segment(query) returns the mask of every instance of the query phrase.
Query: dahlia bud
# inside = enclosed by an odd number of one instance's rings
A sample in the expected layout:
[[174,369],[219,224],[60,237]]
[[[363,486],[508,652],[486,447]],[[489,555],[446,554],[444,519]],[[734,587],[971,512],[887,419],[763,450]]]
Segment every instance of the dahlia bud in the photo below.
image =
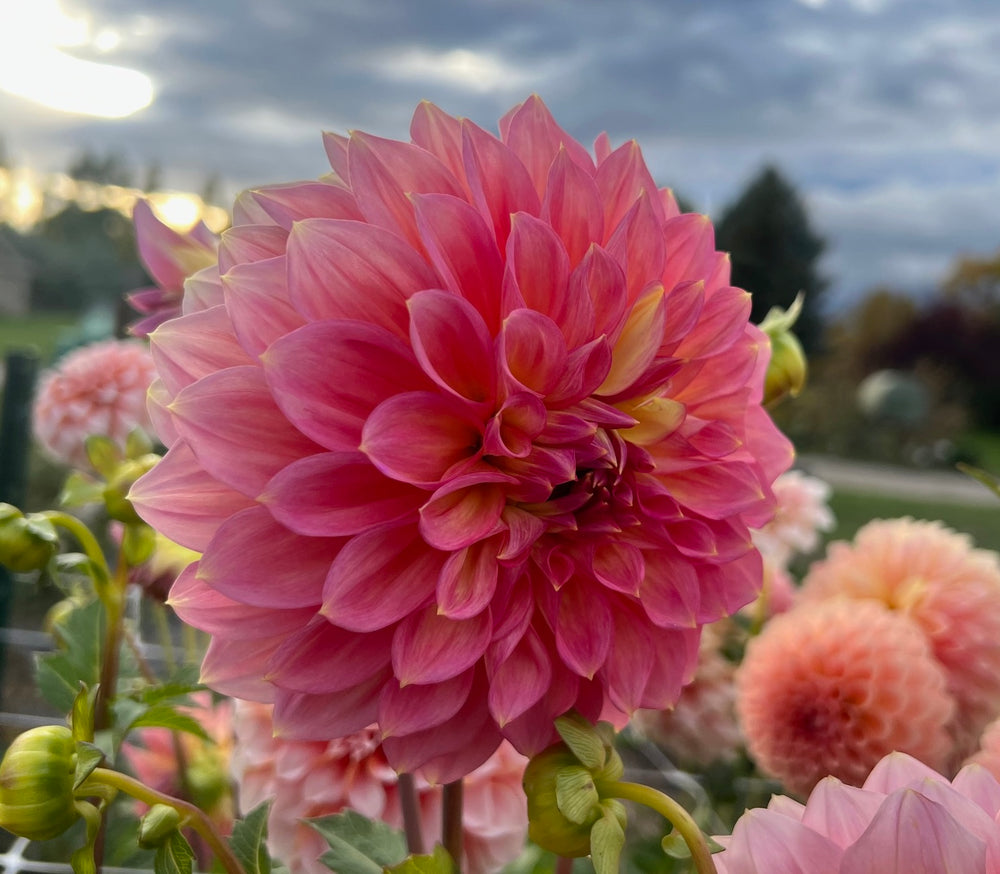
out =
[[150,849],[160,846],[180,827],[181,821],[180,813],[173,807],[163,804],[155,804],[144,814],[140,821],[138,837],[138,842],[141,847]]
[[120,464],[109,478],[103,492],[103,496],[109,518],[128,524],[141,524],[142,520],[135,511],[128,497],[128,493],[135,481],[154,467],[161,457],[153,453],[148,453],[137,458],[127,460]]
[[80,817],[74,797],[74,783],[76,768],[76,743],[70,729],[64,726],[42,726],[30,730],[17,737],[7,750],[0,765],[0,826],[17,835],[32,840],[46,840],[60,835]]
[[9,504],[0,504],[0,563],[15,573],[23,573],[43,569],[57,552],[59,544],[58,535],[53,525],[42,514],[30,514],[26,516],[15,507]]
[[791,329],[801,313],[803,297],[800,293],[787,311],[773,306],[759,327],[769,336],[771,344],[771,356],[765,378],[764,403],[771,404],[788,395],[796,397],[805,385],[807,373],[807,361],[801,345]]

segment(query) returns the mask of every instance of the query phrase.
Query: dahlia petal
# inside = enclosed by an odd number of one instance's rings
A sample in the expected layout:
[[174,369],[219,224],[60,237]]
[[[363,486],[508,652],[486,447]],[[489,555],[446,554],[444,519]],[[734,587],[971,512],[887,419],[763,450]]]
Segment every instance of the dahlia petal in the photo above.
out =
[[286,231],[290,231],[294,223],[303,219],[324,218],[355,220],[359,221],[363,218],[352,192],[342,185],[321,181],[307,181],[267,186],[253,190],[251,194],[270,219]]
[[[593,241],[603,239],[603,212],[599,192],[591,174],[582,169],[565,151],[560,151],[548,171],[548,175],[541,216],[549,222],[564,244],[571,267],[575,267],[587,253]],[[577,318],[582,314],[583,327],[587,327],[586,309]],[[569,319],[570,326],[576,320]]]
[[592,567],[596,579],[608,588],[638,597],[645,572],[645,562],[642,551],[629,543],[613,541],[602,541],[595,545]]
[[[623,218],[609,239],[606,247],[609,254],[626,269],[628,300],[634,300],[642,291],[651,277],[659,277],[663,273],[666,254],[662,225],[655,214],[649,194],[644,191]],[[672,288],[661,282],[665,290]]]
[[627,284],[624,271],[615,259],[603,248],[593,245],[570,275],[568,293],[571,298],[589,296],[594,316],[594,335],[606,334],[613,342],[624,325],[628,307]]
[[677,284],[668,292],[666,300],[667,316],[660,353],[663,356],[673,355],[677,347],[696,325],[705,301],[705,284],[702,280]]
[[471,668],[482,656],[489,644],[493,631],[493,622],[488,610],[467,619],[455,620],[439,614],[433,605],[407,616],[395,632],[392,644],[392,659],[394,672],[401,685],[440,683],[455,677]]
[[944,777],[928,765],[909,754],[897,751],[881,759],[871,770],[862,787],[863,789],[888,795],[902,788],[912,788],[926,780],[937,781],[945,781]]
[[414,527],[410,529],[377,529],[356,536],[342,549],[332,565],[324,587],[324,602],[321,613],[337,625],[352,631],[372,631],[391,625],[430,603],[445,559],[444,554],[430,549],[423,543]]
[[503,369],[516,388],[522,386],[542,396],[554,391],[563,379],[566,370],[568,353],[565,340],[559,326],[547,316],[530,309],[520,308],[512,311],[504,320],[500,340]]
[[[430,388],[431,384],[408,347],[385,328],[359,321],[345,319],[311,323],[274,342],[262,358],[265,376],[275,398],[285,416],[300,430],[328,449],[355,451],[360,445],[364,423],[379,404],[398,393]],[[336,350],[337,380],[332,380],[326,376],[332,348]]]
[[472,687],[475,671],[470,668],[458,676],[428,685],[401,685],[397,682],[390,682],[385,685],[380,696],[377,721],[383,738],[400,735],[406,735],[440,726],[455,716],[467,700]]
[[406,299],[418,290],[440,287],[441,280],[425,261],[399,236],[376,226],[363,223],[328,219],[308,219],[296,223],[288,239],[287,252],[289,297],[294,306],[308,319],[356,319],[378,325],[407,340],[409,317],[405,304]]
[[323,136],[324,149],[332,169],[340,179],[346,183],[349,183],[348,149],[349,138],[334,132],[324,131]]
[[336,627],[322,617],[314,615],[309,623],[304,624],[273,653],[267,664],[266,679],[281,688],[312,694],[340,693],[383,673],[390,663],[389,647],[394,631],[391,627],[361,634]]
[[640,703],[641,708],[664,709],[673,706],[680,694],[681,688],[692,680],[697,663],[701,628],[663,629],[651,626],[646,629],[651,645],[650,650],[654,660]]
[[990,817],[995,817],[1000,808],[1000,783],[992,773],[980,764],[966,764],[952,782],[953,787],[960,793],[976,802]]
[[481,475],[474,475],[475,482],[465,486],[465,477],[460,477],[451,481],[437,490],[420,510],[419,528],[424,540],[432,547],[449,552],[467,547],[502,530],[501,514],[506,504],[506,491],[503,485],[517,481],[498,472],[492,478],[493,482],[483,480]]
[[331,738],[342,737],[365,728],[374,722],[377,712],[379,691],[391,677],[391,672],[387,669],[368,680],[341,692],[319,695],[279,689],[275,692],[273,717],[275,737],[287,740],[327,741]]
[[502,257],[495,238],[484,217],[464,199],[441,195],[412,195],[418,230],[431,262],[442,279],[442,287],[459,295],[470,302],[483,318],[491,334],[495,334],[500,322],[500,292],[503,269]]
[[834,777],[827,777],[820,781],[809,795],[809,801],[801,815],[801,822],[815,831],[826,836],[841,848],[845,848],[854,843],[869,825],[885,798],[882,794],[847,785]]
[[303,325],[305,321],[288,300],[286,285],[287,270],[285,256],[236,266],[221,278],[226,309],[232,321],[237,339],[250,356],[260,356],[273,341]]
[[767,497],[757,474],[748,465],[734,464],[708,464],[686,470],[673,472],[665,479],[671,492],[678,502],[692,511],[711,519],[723,519],[736,514],[745,512]]
[[536,396],[528,392],[515,392],[507,396],[501,407],[488,423],[484,432],[483,445],[485,455],[507,456],[519,458],[527,457],[531,453],[535,440],[544,429],[547,421],[547,411],[543,402]]
[[186,443],[181,441],[174,444],[155,467],[134,484],[128,495],[130,501],[144,520],[171,540],[190,549],[203,552],[222,523],[232,515],[255,504],[251,499],[207,475]]
[[569,297],[567,288],[570,272],[569,258],[561,240],[547,223],[527,213],[514,213],[510,218],[510,233],[506,246],[506,269],[504,277],[504,297],[508,298],[508,286],[512,283],[517,292],[510,305],[505,304],[505,314],[521,305],[544,314],[557,324],[564,333],[570,330],[567,314]]
[[[599,163],[595,177],[604,205],[604,228],[607,235],[611,234],[644,191],[650,195],[658,190],[644,162],[640,148],[635,141],[629,141],[615,150]],[[658,198],[651,201],[658,218],[663,219],[659,212],[662,208]]]
[[419,103],[411,120],[410,131],[412,141],[438,158],[458,180],[465,183],[465,172],[462,154],[462,139],[461,122],[425,99]]
[[750,312],[751,300],[749,293],[735,287],[728,287],[717,291],[711,298],[706,301],[696,325],[679,345],[675,354],[683,358],[696,358],[711,350],[729,347],[745,333]]
[[289,233],[284,229],[272,224],[252,224],[232,227],[224,231],[220,239],[219,252],[219,274],[224,274],[240,263],[250,263],[279,256],[285,253]]
[[533,514],[513,506],[508,505],[502,512],[501,517],[507,527],[507,540],[502,550],[497,554],[497,558],[506,561],[516,560],[524,555],[543,533],[546,527],[544,522]]
[[708,216],[694,213],[688,213],[666,221],[662,231],[667,247],[667,256],[662,277],[663,286],[669,290],[682,282],[707,277],[712,271],[712,266],[716,261],[714,234],[712,223]]
[[[256,506],[239,512],[223,523],[209,544],[199,565],[198,576],[218,592],[248,605],[272,608],[317,607],[322,601],[323,581],[342,543],[328,538],[304,537],[292,532],[275,520],[266,507]],[[294,554],[295,562],[287,560]]]
[[454,620],[468,619],[479,614],[489,606],[497,587],[498,573],[496,544],[491,540],[477,542],[452,553],[443,565],[436,589],[437,610],[441,615]]
[[492,404],[496,394],[496,372],[494,367],[492,338],[482,317],[472,304],[455,294],[436,290],[417,292],[407,303],[410,313],[410,336],[414,352],[425,372],[440,387],[462,399],[475,403]]
[[482,440],[481,424],[467,406],[452,398],[429,392],[414,391],[396,395],[381,403],[370,415],[364,425],[360,448],[383,473],[401,481],[423,486],[431,486],[441,482],[448,470],[459,462],[472,458],[480,451]]
[[586,584],[582,577],[568,582],[560,591],[558,614],[555,629],[557,651],[569,668],[583,677],[591,679],[606,660],[611,643],[612,613],[605,597],[597,588]]
[[745,439],[748,448],[761,465],[765,481],[773,482],[782,473],[790,468],[795,458],[795,450],[793,444],[777,427],[763,409],[750,407],[747,412],[745,423]]
[[654,664],[651,642],[642,629],[642,625],[631,611],[618,606],[612,611],[613,629],[608,657],[602,669],[607,678],[608,694],[613,704],[626,713],[631,713],[641,705],[648,680]]
[[426,499],[426,492],[384,476],[359,452],[330,452],[310,456],[291,463],[273,477],[259,498],[282,525],[299,534],[323,538],[348,536],[386,525],[393,526],[415,520],[417,511]]
[[723,565],[706,565],[698,569],[701,582],[701,599],[698,617],[698,622],[712,622],[726,615],[731,615],[754,600],[761,592],[763,571],[761,554],[755,549],[749,549],[744,555]]
[[663,286],[655,285],[643,293],[632,307],[621,334],[618,338],[613,349],[611,367],[604,381],[596,390],[597,394],[610,397],[625,391],[639,378],[651,363],[659,348],[662,338],[666,310]]
[[[567,358],[562,377],[547,399],[551,406],[567,406],[585,401],[607,378],[612,366],[613,351],[608,338],[601,336],[573,351]],[[631,425],[637,421],[620,412],[614,421]]]
[[147,394],[147,411],[149,415],[152,432],[166,447],[170,447],[180,439],[174,426],[168,407],[173,395],[169,392],[161,379],[157,378],[151,384]]
[[185,279],[181,304],[181,311],[183,315],[188,315],[194,312],[199,312],[224,303],[224,299],[218,264],[213,264],[198,271]]
[[528,629],[507,657],[496,666],[491,673],[488,699],[489,709],[501,729],[508,723],[522,714],[543,697],[550,690],[552,674],[552,661],[545,647],[532,627]]
[[275,688],[263,679],[267,660],[286,638],[283,634],[273,637],[251,638],[237,638],[233,639],[214,637],[209,644],[202,662],[199,681],[223,694],[252,701],[269,702],[274,699]]
[[320,447],[291,425],[276,406],[259,367],[237,366],[212,373],[181,391],[170,406],[178,433],[188,442],[202,467],[219,480],[251,497],[256,497],[275,473],[293,460],[319,451]]
[[[840,862],[844,852],[826,837],[811,830],[795,820],[766,809],[754,809],[746,812],[737,822],[727,848],[718,860],[728,874],[756,874],[765,870],[770,874],[845,874]],[[883,870],[878,865],[870,871]]]

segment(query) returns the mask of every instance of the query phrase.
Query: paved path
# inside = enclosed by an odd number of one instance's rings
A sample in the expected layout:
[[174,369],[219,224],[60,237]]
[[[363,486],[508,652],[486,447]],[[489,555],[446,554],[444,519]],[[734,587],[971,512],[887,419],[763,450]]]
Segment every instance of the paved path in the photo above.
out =
[[804,454],[798,456],[797,466],[806,472],[826,481],[835,488],[842,487],[853,491],[905,498],[924,499],[969,505],[1000,507],[1000,499],[981,484],[970,477],[956,471],[925,471],[893,467],[888,465],[850,460],[828,456]]

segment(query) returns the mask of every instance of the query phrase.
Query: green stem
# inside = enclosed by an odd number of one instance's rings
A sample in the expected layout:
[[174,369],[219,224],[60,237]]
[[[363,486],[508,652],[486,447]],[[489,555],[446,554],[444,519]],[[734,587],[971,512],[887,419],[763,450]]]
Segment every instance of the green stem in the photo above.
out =
[[600,786],[601,796],[610,796],[635,802],[651,808],[665,817],[682,837],[689,849],[698,874],[718,874],[707,843],[703,833],[686,809],[673,799],[664,793],[643,785],[627,782],[617,782]]
[[83,549],[89,559],[110,577],[110,572],[103,552],[97,539],[85,524],[78,518],[68,513],[53,510],[45,513],[45,517],[54,525],[64,528],[73,535]]
[[455,866],[454,870],[460,874],[462,869],[463,845],[463,831],[462,827],[464,794],[462,778],[451,783],[444,784],[442,792],[442,843],[451,856]]
[[192,804],[157,791],[129,776],[109,769],[97,768],[91,774],[81,788],[85,792],[88,783],[97,783],[115,788],[149,805],[162,804],[172,807],[180,813],[185,823],[204,839],[228,874],[246,874],[241,864],[204,812]]
[[95,728],[99,730],[110,727],[110,704],[115,694],[117,685],[120,651],[123,633],[125,592],[128,582],[128,565],[121,557],[104,602],[107,624],[102,661],[100,671],[99,686],[95,703]]
[[149,599],[154,617],[160,642],[168,672],[172,675],[176,669],[176,658],[172,635],[166,606],[162,603]]

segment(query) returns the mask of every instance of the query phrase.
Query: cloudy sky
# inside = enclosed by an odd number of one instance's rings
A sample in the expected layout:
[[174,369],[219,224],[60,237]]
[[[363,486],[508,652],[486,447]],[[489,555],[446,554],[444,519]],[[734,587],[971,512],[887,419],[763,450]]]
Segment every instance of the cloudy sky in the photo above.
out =
[[[990,0],[411,0],[0,0],[0,132],[11,160],[45,172],[62,169],[80,149],[121,152],[137,169],[159,160],[167,187],[200,189],[208,175],[219,172],[229,193],[253,184],[313,177],[327,170],[318,131],[358,129],[405,138],[414,104],[425,98],[494,130],[500,114],[532,92],[540,93],[563,126],[586,143],[606,129],[614,142],[636,137],[656,178],[711,214],[718,214],[762,164],[775,162],[803,194],[816,228],[830,243],[824,267],[831,280],[831,302],[840,308],[877,283],[919,292],[929,290],[958,253],[993,253],[1000,244],[1000,3]],[[72,107],[119,114],[151,100],[145,108],[116,119],[72,113]]]

